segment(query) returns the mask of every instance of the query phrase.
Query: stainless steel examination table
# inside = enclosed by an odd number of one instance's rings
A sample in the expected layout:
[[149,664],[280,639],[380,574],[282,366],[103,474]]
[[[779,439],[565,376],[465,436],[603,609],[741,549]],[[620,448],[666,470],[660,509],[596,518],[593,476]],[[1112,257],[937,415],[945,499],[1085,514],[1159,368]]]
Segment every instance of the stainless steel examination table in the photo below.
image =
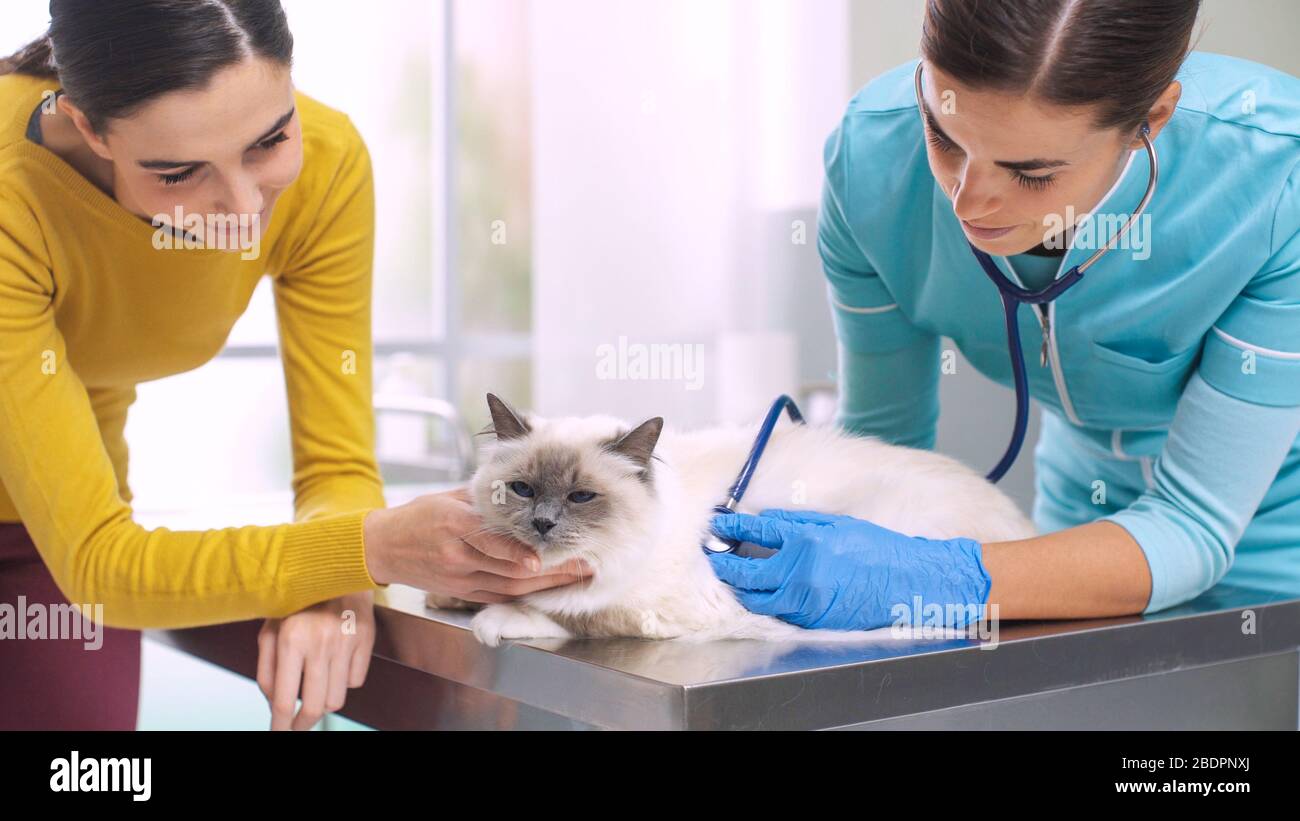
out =
[[[849,646],[733,641],[694,646],[639,640],[532,640],[485,647],[466,628],[472,614],[428,610],[419,591],[395,585],[376,595],[377,644],[366,685],[349,693],[342,715],[379,729],[892,729],[1298,729],[1300,717],[1300,591],[1264,590],[1220,585],[1190,603],[1149,616],[1075,621],[1003,623],[993,650],[972,639],[895,642]],[[251,678],[255,675],[257,621],[213,627],[147,632],[150,637]],[[250,523],[257,516],[245,515],[223,520]],[[389,488],[393,504],[404,495]],[[175,526],[176,516],[160,518]]]

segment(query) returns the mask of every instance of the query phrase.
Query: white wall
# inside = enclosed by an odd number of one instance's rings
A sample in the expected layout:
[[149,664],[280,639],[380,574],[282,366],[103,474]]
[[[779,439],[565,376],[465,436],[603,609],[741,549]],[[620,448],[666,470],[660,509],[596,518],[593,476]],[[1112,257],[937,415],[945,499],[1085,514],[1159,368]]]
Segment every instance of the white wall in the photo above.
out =
[[[607,412],[630,416],[661,414],[678,424],[703,423],[719,415],[719,397],[745,393],[736,376],[748,380],[758,416],[776,388],[799,381],[797,354],[783,372],[764,362],[742,363],[723,374],[716,368],[720,333],[794,328],[809,312],[785,298],[794,282],[807,282],[815,324],[830,335],[822,281],[815,260],[815,207],[821,183],[821,148],[848,98],[847,3],[843,0],[717,0],[705,3],[676,0],[547,0],[544,14],[533,15],[534,118],[535,408],[545,414]],[[618,345],[620,336],[631,342],[703,347],[703,371],[672,380],[602,379],[597,372],[597,347]],[[804,218],[806,245],[792,243],[791,220]]]

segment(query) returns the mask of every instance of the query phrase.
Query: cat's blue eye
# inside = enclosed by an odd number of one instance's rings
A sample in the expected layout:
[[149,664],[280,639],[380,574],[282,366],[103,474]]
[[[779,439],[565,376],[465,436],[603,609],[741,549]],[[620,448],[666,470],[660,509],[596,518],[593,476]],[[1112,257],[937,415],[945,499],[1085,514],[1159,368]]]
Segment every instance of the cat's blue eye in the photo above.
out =
[[580,503],[586,502],[591,500],[597,495],[593,492],[585,491],[576,491],[569,494],[568,497],[569,501]]
[[520,481],[513,481],[508,485],[513,492],[522,497],[529,498],[534,495],[534,491],[527,483]]

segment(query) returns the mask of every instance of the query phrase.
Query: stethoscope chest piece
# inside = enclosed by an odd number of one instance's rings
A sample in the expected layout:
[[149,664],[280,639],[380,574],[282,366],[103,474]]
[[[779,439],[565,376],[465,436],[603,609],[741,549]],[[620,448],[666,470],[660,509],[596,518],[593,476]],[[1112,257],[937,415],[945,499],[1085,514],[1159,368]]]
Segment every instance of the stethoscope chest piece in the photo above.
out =
[[[711,515],[734,513],[745,492],[783,410],[787,412],[791,420],[797,424],[803,424],[804,420],[793,400],[788,395],[781,395],[773,404],[761,425],[750,452],[729,492],[725,503],[715,505]],[[708,532],[700,545],[706,554],[736,553],[740,555],[759,555],[756,551],[767,550],[753,545],[754,551],[740,550],[742,542],[722,538]]]

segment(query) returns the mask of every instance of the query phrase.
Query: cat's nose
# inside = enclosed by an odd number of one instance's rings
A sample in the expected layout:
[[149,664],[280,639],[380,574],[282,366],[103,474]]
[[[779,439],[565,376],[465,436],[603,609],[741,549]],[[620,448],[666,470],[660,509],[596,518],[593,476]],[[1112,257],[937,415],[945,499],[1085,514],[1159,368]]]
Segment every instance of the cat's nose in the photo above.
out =
[[546,535],[556,524],[553,520],[542,518],[535,518],[531,521],[534,527],[540,535]]

